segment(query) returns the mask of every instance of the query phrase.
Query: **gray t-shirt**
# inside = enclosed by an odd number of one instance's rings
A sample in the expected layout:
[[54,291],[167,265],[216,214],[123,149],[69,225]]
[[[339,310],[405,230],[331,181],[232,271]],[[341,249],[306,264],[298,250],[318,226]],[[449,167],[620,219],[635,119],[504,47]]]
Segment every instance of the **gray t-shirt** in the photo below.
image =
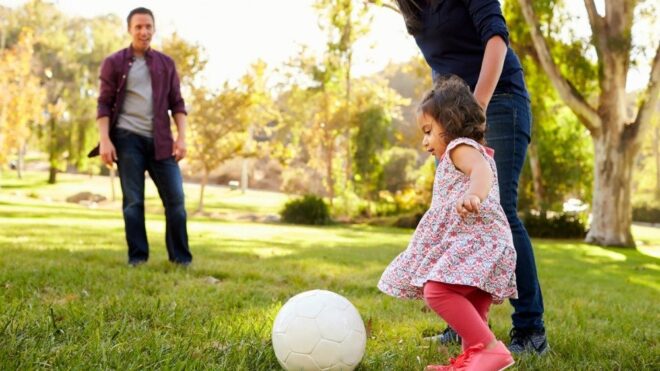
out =
[[153,104],[151,78],[148,67],[143,57],[136,57],[128,73],[126,85],[126,94],[117,123],[117,127],[147,137],[153,137]]

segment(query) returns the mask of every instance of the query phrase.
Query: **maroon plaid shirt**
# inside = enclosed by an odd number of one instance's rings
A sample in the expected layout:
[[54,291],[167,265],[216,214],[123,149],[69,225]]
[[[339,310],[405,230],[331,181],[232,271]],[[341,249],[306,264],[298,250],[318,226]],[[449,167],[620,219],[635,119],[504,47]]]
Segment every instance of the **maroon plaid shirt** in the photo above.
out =
[[[155,153],[155,159],[161,160],[172,156],[173,142],[170,119],[168,111],[173,115],[177,113],[187,114],[184,100],[181,95],[179,78],[176,70],[174,61],[168,56],[150,48],[145,54],[145,60],[151,76],[153,103],[153,134]],[[110,123],[110,130],[115,127],[126,93],[126,84],[128,73],[135,59],[131,46],[111,55],[104,60],[100,69],[100,89],[97,107],[97,119],[103,117],[109,117]],[[88,154],[92,157],[98,155],[98,147]]]

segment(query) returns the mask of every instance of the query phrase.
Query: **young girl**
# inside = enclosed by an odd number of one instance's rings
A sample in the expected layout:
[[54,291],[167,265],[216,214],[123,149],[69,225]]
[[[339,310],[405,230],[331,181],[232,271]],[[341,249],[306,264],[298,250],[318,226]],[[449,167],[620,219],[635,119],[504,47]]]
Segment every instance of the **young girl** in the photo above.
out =
[[418,123],[424,134],[423,147],[438,159],[431,206],[420,222],[407,249],[398,256],[385,270],[378,285],[380,290],[392,296],[402,298],[424,298],[427,305],[440,315],[463,339],[463,353],[446,366],[429,365],[426,370],[501,370],[512,365],[514,361],[506,346],[495,338],[487,323],[487,316],[491,302],[501,303],[505,298],[517,298],[515,273],[516,255],[509,226],[500,202],[493,152],[484,146],[485,116],[465,82],[456,76],[439,78],[433,89],[425,95],[418,108]]

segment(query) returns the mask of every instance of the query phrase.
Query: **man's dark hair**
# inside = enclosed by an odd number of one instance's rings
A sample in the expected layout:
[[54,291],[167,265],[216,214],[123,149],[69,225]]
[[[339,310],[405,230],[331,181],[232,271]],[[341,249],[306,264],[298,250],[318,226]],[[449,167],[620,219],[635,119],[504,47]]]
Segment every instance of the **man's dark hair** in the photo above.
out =
[[130,29],[131,20],[134,14],[144,14],[149,15],[154,23],[155,25],[155,19],[153,14],[151,10],[143,7],[140,7],[133,9],[129,14],[127,18],[127,24]]

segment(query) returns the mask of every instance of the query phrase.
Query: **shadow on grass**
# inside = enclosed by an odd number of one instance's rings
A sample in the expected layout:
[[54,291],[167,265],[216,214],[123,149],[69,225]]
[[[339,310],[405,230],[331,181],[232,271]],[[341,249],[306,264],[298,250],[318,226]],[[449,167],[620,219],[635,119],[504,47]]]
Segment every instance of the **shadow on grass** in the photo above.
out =
[[3,182],[0,188],[0,190],[18,190],[29,189],[37,187],[42,187],[49,186],[47,179],[28,179],[30,180],[15,181],[11,181]]
[[597,278],[596,282],[616,286],[632,284],[642,286],[657,294],[660,290],[660,259],[644,254],[634,249],[606,247],[602,247],[586,244],[581,241],[559,241],[541,240],[535,245],[543,250],[543,254],[537,263],[538,268],[553,272],[561,272],[568,277],[580,278],[576,283],[589,282],[589,277]]

